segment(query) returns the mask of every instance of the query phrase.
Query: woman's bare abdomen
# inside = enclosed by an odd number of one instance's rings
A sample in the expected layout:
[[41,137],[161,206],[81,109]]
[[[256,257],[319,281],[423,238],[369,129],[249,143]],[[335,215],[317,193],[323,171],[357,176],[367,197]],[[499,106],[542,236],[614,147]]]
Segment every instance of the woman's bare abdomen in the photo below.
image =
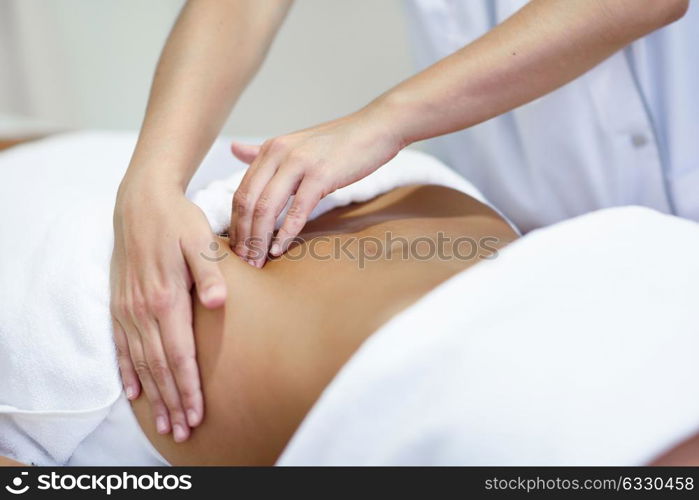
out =
[[248,465],[273,464],[312,405],[339,370],[365,339],[392,317],[448,278],[474,264],[516,238],[508,224],[492,210],[469,197],[451,189],[434,186],[402,187],[362,204],[337,209],[309,223],[302,234],[303,241],[283,257],[257,270],[232,255],[223,239],[218,250],[205,258],[218,258],[229,288],[226,306],[216,311],[206,310],[197,302],[193,311],[197,353],[205,399],[205,420],[186,443],[175,444],[170,436],[160,436],[155,431],[147,401],[142,397],[133,403],[134,410],[146,434],[163,456],[175,465],[234,464]]

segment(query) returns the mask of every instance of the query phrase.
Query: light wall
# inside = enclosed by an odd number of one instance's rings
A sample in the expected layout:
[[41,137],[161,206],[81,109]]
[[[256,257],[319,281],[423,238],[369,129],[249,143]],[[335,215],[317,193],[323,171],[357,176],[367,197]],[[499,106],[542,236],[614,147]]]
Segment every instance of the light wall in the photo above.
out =
[[[166,36],[182,4],[182,0],[0,0],[0,121],[6,130],[21,118],[58,127],[83,128],[136,129],[140,124],[154,67]],[[308,126],[353,111],[411,73],[411,65],[401,0],[297,0],[262,69],[238,104],[224,131],[228,134],[269,136]]]

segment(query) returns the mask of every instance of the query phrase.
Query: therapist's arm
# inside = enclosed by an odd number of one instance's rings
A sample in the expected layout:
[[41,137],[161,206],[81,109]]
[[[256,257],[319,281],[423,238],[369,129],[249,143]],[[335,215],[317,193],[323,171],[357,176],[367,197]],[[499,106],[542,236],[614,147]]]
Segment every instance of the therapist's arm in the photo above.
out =
[[[484,36],[387,93],[384,97],[399,117],[396,123],[402,123],[401,134],[406,143],[463,129],[510,110],[548,93],[576,78],[633,41],[681,17],[687,9],[688,0],[535,0]],[[408,120],[410,115],[420,116],[420,120]]]
[[119,364],[125,390],[130,400],[138,397],[142,388],[152,406],[154,419],[159,433],[172,432],[176,441],[187,440],[191,428],[201,423],[204,411],[192,329],[190,289],[194,283],[201,302],[211,308],[222,306],[226,294],[225,283],[216,264],[201,257],[213,239],[209,224],[199,209],[184,197],[185,188],[208,150],[235,102],[258,68],[290,5],[290,0],[190,0],[184,7],[163,51],[155,74],[144,122],[127,172],[119,188],[114,214],[115,241],[111,269],[111,306]]
[[[689,0],[533,0],[504,22],[477,40],[392,89],[356,113],[322,125],[270,140],[261,147],[233,144],[233,154],[252,165],[235,195],[231,232],[234,250],[260,267],[264,262],[271,241],[271,255],[280,255],[299,232],[319,199],[336,189],[360,179],[377,169],[404,147],[412,142],[464,129],[517,107],[541,96],[576,78],[629,43],[681,17],[687,9]],[[296,196],[278,234],[272,239],[273,223],[293,192]]]

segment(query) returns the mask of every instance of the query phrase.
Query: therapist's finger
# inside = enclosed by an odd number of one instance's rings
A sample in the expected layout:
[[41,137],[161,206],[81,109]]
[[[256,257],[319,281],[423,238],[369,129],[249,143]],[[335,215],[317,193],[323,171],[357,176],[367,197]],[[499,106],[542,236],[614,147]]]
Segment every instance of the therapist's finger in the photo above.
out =
[[249,165],[256,159],[260,152],[261,147],[257,145],[253,145],[245,144],[235,141],[233,141],[231,145],[231,151],[235,157],[244,163]]
[[160,318],[159,323],[162,329],[168,332],[163,338],[163,345],[168,362],[172,369],[182,405],[185,411],[187,424],[192,427],[199,425],[203,416],[203,399],[200,382],[200,378],[196,360],[196,349],[192,325],[192,307],[190,295],[183,292],[174,302],[170,313]]
[[[196,359],[196,349],[192,324],[192,307],[190,293],[178,294],[170,314],[163,318],[163,328],[172,334],[165,338],[165,348],[174,371],[181,398],[185,408],[189,425],[193,427],[201,422],[204,414],[203,397],[201,390],[200,376]],[[197,294],[201,303],[210,310],[224,306],[227,294],[227,287],[218,262],[226,257],[227,253],[218,253],[218,243],[209,232],[182,244],[183,253],[194,281]],[[168,326],[172,325],[172,332]],[[217,251],[211,256],[213,250]]]
[[129,400],[133,400],[138,397],[140,390],[140,385],[137,374],[133,365],[130,354],[126,335],[121,325],[116,317],[112,316],[113,327],[117,358],[124,389],[126,395]]
[[271,256],[278,257],[287,251],[289,246],[299,234],[305,225],[311,213],[323,196],[323,188],[318,182],[304,178],[298,188],[295,197],[273,242],[270,251]]
[[171,429],[167,408],[151,375],[149,366],[147,362],[141,341],[141,338],[135,326],[127,321],[122,320],[121,324],[124,328],[125,333],[128,339],[128,345],[129,351],[134,367],[147,398],[151,406],[155,420],[156,429],[159,434],[167,434]]
[[296,170],[292,167],[281,167],[264,189],[258,200],[253,213],[253,221],[250,241],[252,250],[247,259],[257,267],[261,268],[265,262],[271,241],[276,219],[298,187],[303,175],[300,169]]
[[245,175],[234,195],[230,234],[235,235],[235,242],[231,241],[231,247],[241,258],[246,258],[250,250],[248,246],[252,225],[253,212],[257,203],[258,198],[271,178],[276,173],[277,163],[263,151]]
[[145,322],[138,325],[139,329],[146,334],[142,336],[143,350],[150,374],[168,410],[173,436],[176,442],[185,441],[189,436],[190,430],[184,412],[175,380],[169,366],[162,342],[158,324],[154,322]]
[[[224,305],[227,294],[227,287],[222,273],[218,265],[221,256],[218,252],[219,244],[212,234],[207,230],[200,234],[196,234],[181,242],[181,246],[184,257],[193,279],[200,302],[208,309],[214,309]],[[176,296],[185,296],[190,304],[190,295],[180,292]],[[162,313],[166,313],[173,308],[167,307]],[[176,305],[173,309],[179,309]]]

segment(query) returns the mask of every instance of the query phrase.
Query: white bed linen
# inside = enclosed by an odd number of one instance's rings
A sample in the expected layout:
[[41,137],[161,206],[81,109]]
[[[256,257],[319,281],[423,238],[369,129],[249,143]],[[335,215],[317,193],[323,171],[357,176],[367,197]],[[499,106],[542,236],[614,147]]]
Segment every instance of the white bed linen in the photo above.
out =
[[483,262],[443,284],[376,332],[344,367],[309,414],[279,461],[280,465],[387,465],[428,464],[509,465],[639,465],[699,430],[699,362],[699,224],[637,207],[604,210],[536,231],[503,250],[497,259]]

